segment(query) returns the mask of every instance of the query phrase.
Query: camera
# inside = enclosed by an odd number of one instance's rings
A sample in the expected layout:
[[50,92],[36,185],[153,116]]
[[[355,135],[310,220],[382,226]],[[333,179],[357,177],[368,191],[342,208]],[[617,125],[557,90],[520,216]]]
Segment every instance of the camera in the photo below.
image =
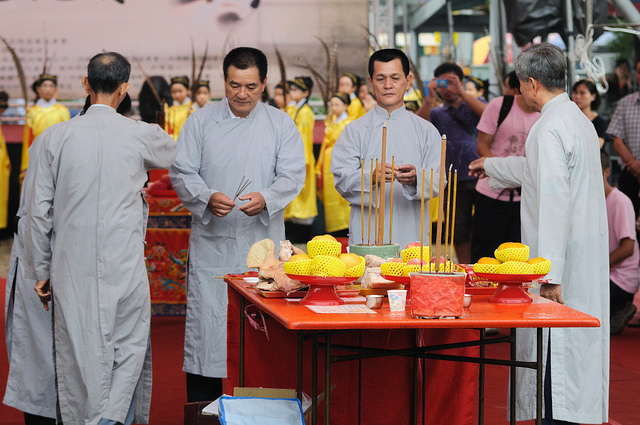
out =
[[448,87],[448,80],[444,79],[436,79],[438,89],[439,88],[444,88]]

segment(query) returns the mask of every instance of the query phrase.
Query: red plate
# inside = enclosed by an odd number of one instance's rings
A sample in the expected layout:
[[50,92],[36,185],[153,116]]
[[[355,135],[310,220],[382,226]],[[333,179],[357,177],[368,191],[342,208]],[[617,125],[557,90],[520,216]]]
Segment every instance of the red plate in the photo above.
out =
[[476,272],[476,275],[486,280],[495,282],[504,283],[525,283],[529,282],[543,278],[547,274],[534,274],[530,275],[520,274],[510,274],[488,273],[484,273]]
[[353,282],[359,278],[357,277],[328,277],[314,276],[300,275],[288,274],[286,275],[292,279],[297,280],[312,285],[332,286],[343,285],[347,285]]
[[384,279],[389,280],[395,282],[399,284],[403,284],[407,285],[410,284],[410,277],[408,276],[397,276],[385,275],[381,275]]

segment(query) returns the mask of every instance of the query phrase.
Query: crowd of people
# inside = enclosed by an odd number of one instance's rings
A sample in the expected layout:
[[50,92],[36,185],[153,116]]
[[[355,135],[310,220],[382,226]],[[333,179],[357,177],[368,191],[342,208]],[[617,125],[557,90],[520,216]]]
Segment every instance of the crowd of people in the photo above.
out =
[[[358,244],[364,239],[360,203],[368,204],[372,179],[399,195],[394,199],[394,242],[404,245],[417,239],[420,228],[434,218],[420,213],[422,186],[438,188],[441,135],[447,134],[446,168],[458,170],[454,248],[459,263],[472,263],[492,253],[503,242],[525,242],[533,254],[552,260],[551,283],[540,288],[540,295],[600,318],[602,328],[545,330],[545,424],[600,423],[607,420],[609,335],[620,333],[637,311],[632,301],[640,283],[637,221],[640,207],[640,106],[619,61],[613,86],[620,94],[609,124],[599,112],[601,100],[596,85],[588,79],[574,83],[570,99],[565,90],[566,55],[557,47],[544,43],[524,49],[515,61],[515,71],[506,76],[504,95],[488,100],[488,82],[465,74],[460,66],[446,61],[437,67],[423,94],[416,88],[406,55],[397,49],[382,49],[370,56],[367,80],[349,72],[342,73],[329,100],[324,137],[317,160],[313,154],[315,118],[309,103],[314,84],[308,75],[275,84],[272,99],[265,98],[268,64],[262,51],[244,46],[230,51],[223,60],[224,99],[212,103],[209,80],[190,81],[186,76],[148,78],[139,94],[140,121],[127,119],[130,63],[116,52],[100,53],[91,59],[83,85],[88,97],[82,115],[70,120],[68,109],[56,102],[57,77],[42,74],[32,86],[39,97],[26,116],[21,173],[22,190],[7,286],[7,343],[10,367],[4,403],[25,412],[25,424],[114,424],[144,423],[148,418],[150,397],[149,290],[142,252],[147,211],[141,192],[151,168],[167,168],[175,191],[192,216],[187,273],[187,305],[183,369],[187,375],[188,402],[215,400],[221,393],[226,371],[227,285],[210,277],[245,271],[245,257],[251,245],[261,239],[306,241],[312,237],[311,225],[322,207],[326,232]],[[518,374],[519,395],[518,420],[532,419],[535,414],[531,375]],[[624,166],[617,187],[610,185],[610,159],[602,149],[609,139]],[[519,360],[530,361],[535,352],[535,335],[519,332]],[[0,192],[0,227],[7,225],[4,179]],[[387,163],[373,164],[380,155],[383,126],[387,135]],[[4,141],[0,139],[0,171],[10,170]],[[433,181],[417,178],[422,171],[434,169]],[[7,95],[0,93],[0,112],[7,107]],[[243,192],[234,194],[245,177],[249,183]],[[640,60],[635,71],[640,83]]]

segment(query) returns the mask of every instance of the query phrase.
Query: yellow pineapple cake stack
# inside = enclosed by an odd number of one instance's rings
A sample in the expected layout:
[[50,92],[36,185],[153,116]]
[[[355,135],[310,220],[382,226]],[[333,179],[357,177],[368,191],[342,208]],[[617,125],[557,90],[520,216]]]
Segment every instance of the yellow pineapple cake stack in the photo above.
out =
[[321,235],[315,237],[307,243],[308,254],[301,254],[292,256],[288,261],[284,263],[284,270],[287,274],[294,275],[328,277],[359,277],[364,273],[365,265],[364,258],[355,254],[347,253],[341,253],[342,246],[332,235]]
[[521,243],[516,243],[508,242],[500,245],[494,252],[496,258],[485,257],[481,258],[473,267],[474,272],[479,273],[504,274],[541,275],[545,275],[549,273],[551,269],[551,263],[549,260],[539,257],[529,260],[529,247]]

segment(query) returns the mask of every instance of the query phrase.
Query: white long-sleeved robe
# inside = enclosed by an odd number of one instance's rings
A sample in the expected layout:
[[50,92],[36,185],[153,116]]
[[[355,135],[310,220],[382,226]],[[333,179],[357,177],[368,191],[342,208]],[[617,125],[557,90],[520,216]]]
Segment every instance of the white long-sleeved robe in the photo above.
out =
[[[547,277],[552,283],[561,284],[561,294],[567,306],[599,318],[601,328],[553,328],[550,333],[551,345],[551,371],[553,419],[566,421],[599,424],[608,420],[609,354],[609,271],[608,226],[601,166],[596,133],[592,124],[564,92],[543,105],[540,118],[532,128],[526,142],[526,157],[487,158],[484,165],[493,189],[522,186],[521,218],[522,222],[522,242],[530,246],[530,258],[541,256],[551,261],[553,267]],[[525,420],[535,418],[535,370],[517,370],[517,420]],[[518,361],[535,361],[536,330],[518,330]],[[543,337],[543,359],[546,366],[549,331],[545,329]]]
[[124,422],[137,386],[135,423],[148,423],[151,388],[151,374],[149,338],[150,322],[150,296],[144,258],[144,235],[148,210],[141,192],[149,169],[169,167],[176,154],[177,144],[158,126],[130,120],[105,105],[92,105],[84,115],[49,128],[41,136],[37,162],[29,164],[27,173],[33,173],[32,197],[27,214],[26,238],[27,250],[32,257],[36,280],[50,279],[53,304],[55,363],[61,419],[66,425],[97,424],[101,418]]
[[[376,106],[362,117],[348,124],[342,132],[333,150],[331,169],[337,190],[351,205],[349,232],[349,243],[354,244],[362,243],[361,206],[361,160],[364,159],[364,244],[369,242],[368,212],[369,202],[369,186],[371,178],[371,158],[375,169],[375,159],[381,160],[382,134],[383,123],[387,121],[386,162],[390,164],[394,155],[396,165],[411,164],[416,168],[417,186],[403,185],[394,180],[392,243],[398,243],[402,247],[411,242],[420,240],[420,229],[422,178],[422,170],[425,170],[425,205],[429,200],[431,169],[434,169],[433,188],[433,197],[438,196],[438,191],[441,150],[441,138],[437,129],[429,122],[407,111],[403,106],[390,114],[383,108]],[[389,228],[391,183],[385,185],[385,243],[388,243]],[[425,207],[424,224],[424,239],[428,240],[431,224],[427,207]],[[376,230],[374,224],[375,207],[372,200],[371,243],[375,241]],[[375,179],[373,185],[375,193]]]
[[[53,359],[51,314],[44,309],[34,289],[37,280],[27,278],[27,274],[33,276],[32,262],[27,252],[23,249],[27,222],[25,218],[30,199],[30,191],[24,189],[32,186],[33,173],[27,173],[23,184],[17,216],[21,218],[12,245],[6,289],[5,307],[6,341],[9,364],[9,370],[3,403],[29,414],[52,418],[56,417],[56,397]],[[31,145],[29,156],[32,162],[37,161],[37,151],[38,142]]]
[[[170,170],[172,184],[180,199],[192,214],[187,281],[187,311],[185,333],[183,370],[188,373],[217,378],[226,378],[227,284],[215,276],[246,271],[246,257],[252,244],[265,238],[278,242],[284,239],[284,208],[299,194],[305,179],[305,159],[301,136],[292,119],[284,112],[259,102],[246,118],[233,118],[227,100],[223,99],[190,115],[182,129],[178,141],[178,154]],[[232,199],[244,177],[252,182],[243,193],[260,192],[266,201],[267,210],[251,218],[237,209],[247,201],[235,201],[238,206],[223,218],[213,215],[207,207],[211,195],[220,191]]]

